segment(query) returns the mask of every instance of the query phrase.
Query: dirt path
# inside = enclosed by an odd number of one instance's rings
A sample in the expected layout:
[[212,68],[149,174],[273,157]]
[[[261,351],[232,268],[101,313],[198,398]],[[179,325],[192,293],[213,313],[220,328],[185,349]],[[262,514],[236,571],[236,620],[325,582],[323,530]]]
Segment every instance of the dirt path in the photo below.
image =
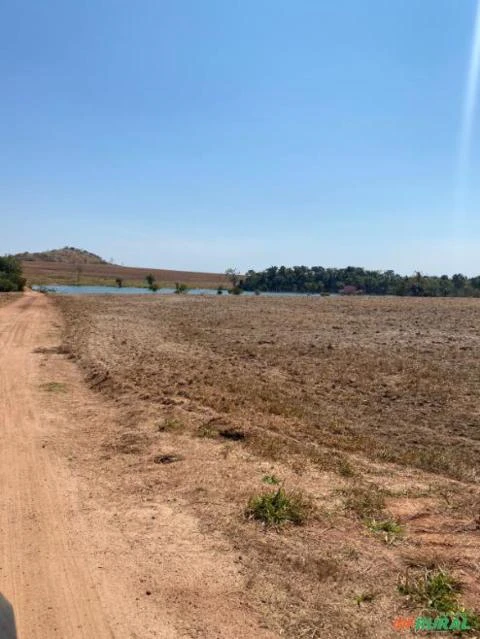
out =
[[[18,639],[81,639],[171,637],[269,637],[259,621],[241,601],[242,584],[231,568],[227,550],[218,558],[189,518],[160,499],[148,503],[148,520],[161,519],[161,534],[146,541],[141,537],[145,509],[140,503],[137,512],[128,512],[126,531],[119,522],[122,511],[131,506],[128,499],[122,507],[122,497],[98,469],[98,453],[89,453],[88,442],[99,442],[91,432],[112,416],[110,407],[84,386],[76,366],[62,355],[51,355],[60,341],[60,318],[51,301],[45,296],[28,292],[20,299],[0,309],[0,433],[2,454],[0,464],[0,638],[10,639],[4,599],[13,606]],[[96,415],[94,422],[88,421],[90,415]],[[226,588],[230,595],[221,597]],[[89,455],[96,456],[94,465]]]
[[91,573],[75,534],[75,522],[66,516],[69,511],[68,492],[72,487],[59,482],[60,475],[54,461],[42,445],[42,437],[45,433],[37,399],[39,382],[38,361],[32,351],[44,336],[47,318],[45,300],[28,293],[24,298],[2,309],[0,316],[0,429],[2,445],[2,460],[0,468],[0,530],[1,538],[0,561],[0,591],[13,607],[19,637],[69,637],[102,638],[113,637],[99,600]]

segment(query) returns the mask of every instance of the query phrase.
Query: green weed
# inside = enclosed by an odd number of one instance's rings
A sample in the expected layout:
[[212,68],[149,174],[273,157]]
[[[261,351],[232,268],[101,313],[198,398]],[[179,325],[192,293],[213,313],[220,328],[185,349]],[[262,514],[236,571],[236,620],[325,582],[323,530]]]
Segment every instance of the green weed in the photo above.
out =
[[370,531],[376,534],[380,534],[383,536],[385,543],[393,543],[395,540],[403,535],[404,531],[402,526],[392,519],[388,519],[380,520],[372,519],[367,522],[367,526]]
[[261,521],[268,526],[279,526],[288,523],[292,523],[298,525],[305,523],[308,515],[309,505],[303,495],[298,492],[287,494],[283,488],[279,488],[276,492],[269,492],[254,496],[249,501],[246,512],[247,517]]
[[443,614],[455,614],[460,611],[458,599],[460,588],[459,584],[446,570],[440,569],[429,570],[425,569],[422,573],[412,576],[407,572],[404,578],[400,579],[398,586],[399,593],[406,596],[410,603],[416,606],[421,606]]
[[275,485],[276,485],[280,484],[280,480],[273,474],[271,475],[266,475],[262,478],[262,482],[266,484]]

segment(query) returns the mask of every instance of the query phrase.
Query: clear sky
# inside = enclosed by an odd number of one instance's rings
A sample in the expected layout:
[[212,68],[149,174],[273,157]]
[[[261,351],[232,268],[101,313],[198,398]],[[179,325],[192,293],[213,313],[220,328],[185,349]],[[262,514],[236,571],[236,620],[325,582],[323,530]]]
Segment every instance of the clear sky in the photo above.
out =
[[341,266],[354,265],[407,272],[480,274],[480,117],[473,126],[468,191],[460,213],[454,209],[462,114],[475,22],[476,0],[116,0],[8,0],[2,4],[0,31],[0,66],[2,93],[0,104],[0,253],[75,245],[128,265],[222,271],[229,266],[260,269],[272,264]]

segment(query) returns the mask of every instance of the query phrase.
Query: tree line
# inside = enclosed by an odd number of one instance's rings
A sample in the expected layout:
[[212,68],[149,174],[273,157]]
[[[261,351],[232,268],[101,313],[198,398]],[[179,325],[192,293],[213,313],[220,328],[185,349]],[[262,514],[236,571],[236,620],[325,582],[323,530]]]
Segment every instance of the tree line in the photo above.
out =
[[0,255],[0,292],[10,292],[21,291],[24,289],[26,282],[25,278],[23,277],[21,264],[19,260],[12,256],[7,256],[1,257]]
[[437,297],[462,296],[475,297],[480,296],[480,276],[469,278],[463,274],[432,276],[417,272],[411,276],[403,276],[391,270],[381,271],[368,270],[359,267],[334,268],[298,266],[289,267],[281,266],[272,266],[262,271],[249,270],[239,282],[240,288],[246,291],[265,292],[284,292],[322,294],[333,294],[338,293],[353,294],[388,295]]

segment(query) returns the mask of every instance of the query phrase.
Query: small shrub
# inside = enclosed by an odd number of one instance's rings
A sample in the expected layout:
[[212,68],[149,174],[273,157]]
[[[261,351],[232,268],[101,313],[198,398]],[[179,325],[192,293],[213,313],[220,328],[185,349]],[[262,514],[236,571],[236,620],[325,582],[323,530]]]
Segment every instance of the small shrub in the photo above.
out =
[[399,537],[403,535],[404,530],[402,526],[392,519],[379,520],[373,519],[366,523],[369,530],[374,533],[382,535],[386,543],[392,543]]
[[399,580],[398,589],[401,594],[407,597],[410,603],[414,605],[432,609],[436,612],[447,614],[451,613],[455,614],[460,610],[458,601],[458,597],[460,590],[460,585],[448,572],[442,569],[437,569],[431,570],[425,569],[423,573],[412,576],[407,572],[404,578]]
[[280,480],[274,475],[270,475],[266,475],[262,478],[262,482],[266,484],[275,485],[276,485],[280,484]]
[[219,434],[217,429],[207,424],[201,425],[197,432],[198,437],[203,438],[217,438]]
[[156,292],[159,288],[156,282],[155,278],[152,274],[148,274],[145,278],[147,285],[147,286],[152,292]]
[[309,507],[303,495],[299,492],[288,494],[283,488],[279,488],[276,492],[269,492],[254,496],[250,500],[247,507],[246,514],[248,518],[261,521],[268,526],[279,526],[288,523],[292,523],[298,525],[305,523],[308,513]]
[[175,284],[175,291],[173,291],[177,294],[183,294],[187,292],[188,291],[188,287],[186,284],[177,282]]

